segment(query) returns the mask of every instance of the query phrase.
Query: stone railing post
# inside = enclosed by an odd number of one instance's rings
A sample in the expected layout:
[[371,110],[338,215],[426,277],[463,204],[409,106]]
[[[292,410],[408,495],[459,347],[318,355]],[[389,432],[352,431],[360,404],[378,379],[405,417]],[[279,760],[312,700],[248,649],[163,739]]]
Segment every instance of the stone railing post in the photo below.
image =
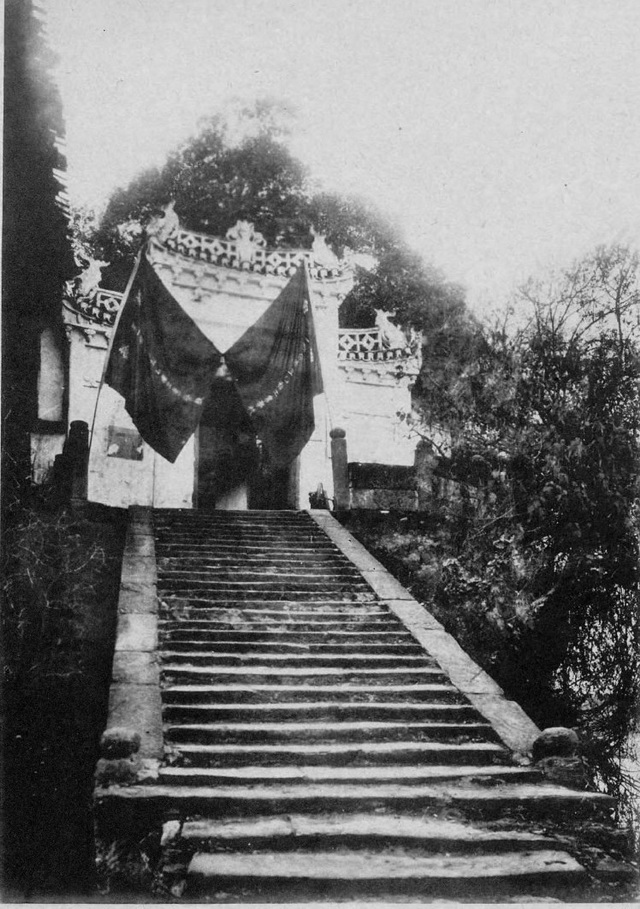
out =
[[87,501],[88,487],[89,435],[88,424],[84,421],[71,421],[67,445],[71,477],[71,503],[72,507],[80,505]]
[[332,467],[334,491],[334,506],[336,511],[344,511],[350,509],[350,498],[346,434],[345,430],[341,428],[335,428],[330,431]]

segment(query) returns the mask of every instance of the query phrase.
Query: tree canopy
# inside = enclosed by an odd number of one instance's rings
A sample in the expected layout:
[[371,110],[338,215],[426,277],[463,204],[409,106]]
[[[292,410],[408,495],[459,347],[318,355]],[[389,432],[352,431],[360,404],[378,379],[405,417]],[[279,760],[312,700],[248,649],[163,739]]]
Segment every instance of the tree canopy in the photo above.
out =
[[639,693],[640,603],[637,507],[640,458],[640,272],[638,255],[623,247],[601,247],[549,281],[531,281],[520,290],[514,303],[526,322],[513,332],[504,325],[481,325],[454,369],[431,372],[424,380],[440,385],[432,395],[426,388],[419,428],[427,440],[438,437],[431,427],[447,426],[450,444],[440,468],[484,492],[474,507],[469,500],[459,539],[459,557],[449,560],[439,591],[444,615],[459,617],[455,633],[473,650],[481,640],[492,655],[488,668],[516,700],[542,724],[577,726],[582,730],[585,750],[610,779],[619,773],[618,755],[636,719]]
[[90,238],[96,256],[112,264],[105,272],[105,279],[116,287],[123,287],[143,225],[172,199],[182,225],[188,229],[221,236],[240,219],[251,221],[272,247],[310,248],[315,233],[323,235],[333,252],[342,257],[346,249],[370,254],[378,262],[371,271],[359,270],[354,289],[341,308],[342,323],[355,327],[373,326],[376,308],[395,313],[400,324],[431,332],[461,316],[465,308],[463,291],[425,264],[409,247],[398,228],[370,203],[356,197],[318,190],[307,168],[290,152],[287,141],[290,130],[283,107],[272,101],[260,101],[233,116],[218,114],[203,122],[198,133],[171,153],[163,166],[145,171],[111,197],[99,227]]

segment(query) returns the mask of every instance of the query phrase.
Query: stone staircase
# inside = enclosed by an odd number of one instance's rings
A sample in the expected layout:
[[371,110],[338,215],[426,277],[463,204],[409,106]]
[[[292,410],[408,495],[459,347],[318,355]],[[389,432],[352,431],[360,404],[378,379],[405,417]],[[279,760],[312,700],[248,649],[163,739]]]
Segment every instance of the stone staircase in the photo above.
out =
[[[151,779],[132,785],[112,785],[97,790],[97,817],[105,830],[163,828],[161,875],[166,892],[179,899],[218,902],[270,902],[339,900],[406,901],[501,899],[533,895],[575,895],[589,879],[569,835],[578,822],[609,822],[610,798],[549,783],[527,762],[515,758],[487,717],[465,696],[401,618],[397,599],[381,597],[311,515],[303,512],[194,512],[165,510],[154,513],[163,757]],[[547,832],[565,827],[561,840]]]

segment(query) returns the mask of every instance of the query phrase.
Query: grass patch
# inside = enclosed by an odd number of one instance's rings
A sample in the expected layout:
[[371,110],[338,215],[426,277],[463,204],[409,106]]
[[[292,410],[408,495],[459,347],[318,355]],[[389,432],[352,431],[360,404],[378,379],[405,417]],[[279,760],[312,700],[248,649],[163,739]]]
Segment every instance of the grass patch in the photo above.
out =
[[111,665],[115,635],[117,598],[126,519],[125,511],[90,506],[83,516],[35,505],[11,514],[4,533],[2,633],[4,660],[2,709],[4,714],[3,771],[4,791],[3,820],[4,895],[17,901],[91,896],[95,891],[92,802],[93,778],[100,736],[106,722]]

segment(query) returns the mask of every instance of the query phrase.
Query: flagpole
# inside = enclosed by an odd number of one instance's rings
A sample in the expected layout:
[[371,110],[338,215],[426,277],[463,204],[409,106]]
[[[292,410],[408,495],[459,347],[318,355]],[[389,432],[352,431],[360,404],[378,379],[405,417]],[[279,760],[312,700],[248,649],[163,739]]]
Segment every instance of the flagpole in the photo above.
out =
[[97,393],[89,439],[89,452],[91,448],[96,421],[99,399],[104,383],[111,354],[115,339],[118,326],[131,292],[132,287],[139,268],[143,252],[146,244],[143,245],[138,252],[130,277],[122,297],[122,301],[116,316],[107,348],[103,366],[101,378]]

